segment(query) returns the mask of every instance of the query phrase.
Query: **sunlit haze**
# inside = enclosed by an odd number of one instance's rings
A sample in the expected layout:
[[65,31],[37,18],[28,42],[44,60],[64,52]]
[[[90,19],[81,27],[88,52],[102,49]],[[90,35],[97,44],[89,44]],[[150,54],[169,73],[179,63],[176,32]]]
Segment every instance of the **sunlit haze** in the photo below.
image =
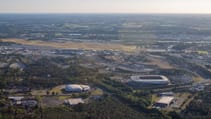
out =
[[209,0],[0,0],[0,13],[211,13],[211,1]]

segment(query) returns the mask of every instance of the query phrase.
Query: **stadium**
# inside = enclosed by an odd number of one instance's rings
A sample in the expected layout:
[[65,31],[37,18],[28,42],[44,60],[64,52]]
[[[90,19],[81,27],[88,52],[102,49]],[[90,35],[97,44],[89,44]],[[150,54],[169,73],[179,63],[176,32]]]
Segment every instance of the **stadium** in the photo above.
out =
[[138,75],[134,76],[131,76],[131,81],[129,82],[141,84],[152,85],[167,85],[171,82],[169,80],[166,76],[160,75]]
[[67,92],[78,92],[89,91],[90,89],[91,88],[87,85],[71,84],[67,85],[66,85],[64,90]]

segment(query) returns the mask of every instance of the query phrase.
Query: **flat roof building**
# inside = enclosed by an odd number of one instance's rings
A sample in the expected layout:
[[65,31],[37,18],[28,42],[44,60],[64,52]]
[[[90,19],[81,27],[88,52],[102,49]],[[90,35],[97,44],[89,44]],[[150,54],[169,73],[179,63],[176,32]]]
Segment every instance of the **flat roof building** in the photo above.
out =
[[154,105],[156,107],[164,108],[169,106],[174,100],[174,97],[172,96],[164,96],[160,98],[161,99],[157,101]]
[[25,98],[22,96],[9,96],[8,99],[11,100],[16,101],[20,101]]
[[21,104],[21,100],[25,98],[22,96],[11,96],[7,98],[10,100],[11,100],[14,105],[20,105]]
[[72,99],[65,100],[65,104],[71,105],[72,106],[80,104],[83,104],[85,102],[80,98],[70,98]]

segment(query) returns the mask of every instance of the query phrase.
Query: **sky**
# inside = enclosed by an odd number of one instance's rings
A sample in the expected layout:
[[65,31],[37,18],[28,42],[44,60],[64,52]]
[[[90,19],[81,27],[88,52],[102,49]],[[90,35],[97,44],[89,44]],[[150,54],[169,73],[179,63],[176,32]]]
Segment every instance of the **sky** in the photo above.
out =
[[211,0],[0,0],[0,13],[186,13],[207,14],[211,14]]

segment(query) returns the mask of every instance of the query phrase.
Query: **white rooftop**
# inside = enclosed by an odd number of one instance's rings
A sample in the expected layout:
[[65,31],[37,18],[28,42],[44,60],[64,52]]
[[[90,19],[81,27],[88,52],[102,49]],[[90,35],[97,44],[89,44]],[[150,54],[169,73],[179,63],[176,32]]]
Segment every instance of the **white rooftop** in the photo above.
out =
[[11,96],[9,97],[8,98],[8,99],[13,100],[21,100],[25,97],[21,96]]
[[131,76],[131,79],[133,80],[140,81],[138,80],[143,81],[169,81],[167,77],[162,75],[134,75],[136,76]]
[[64,101],[66,102],[64,103],[68,103],[70,105],[76,105],[81,103],[85,103],[84,102],[81,98],[72,98]]
[[75,90],[73,89],[81,90],[82,92],[82,90],[86,91],[90,90],[90,86],[86,85],[72,84],[68,84],[70,85],[66,85],[65,89],[68,90]]
[[76,88],[77,88],[81,89],[81,86],[77,84],[69,84],[71,85],[67,85],[67,87]]
[[157,103],[168,104],[169,104],[173,101],[174,97],[172,96],[165,96],[161,97],[162,98],[158,101],[157,102]]

